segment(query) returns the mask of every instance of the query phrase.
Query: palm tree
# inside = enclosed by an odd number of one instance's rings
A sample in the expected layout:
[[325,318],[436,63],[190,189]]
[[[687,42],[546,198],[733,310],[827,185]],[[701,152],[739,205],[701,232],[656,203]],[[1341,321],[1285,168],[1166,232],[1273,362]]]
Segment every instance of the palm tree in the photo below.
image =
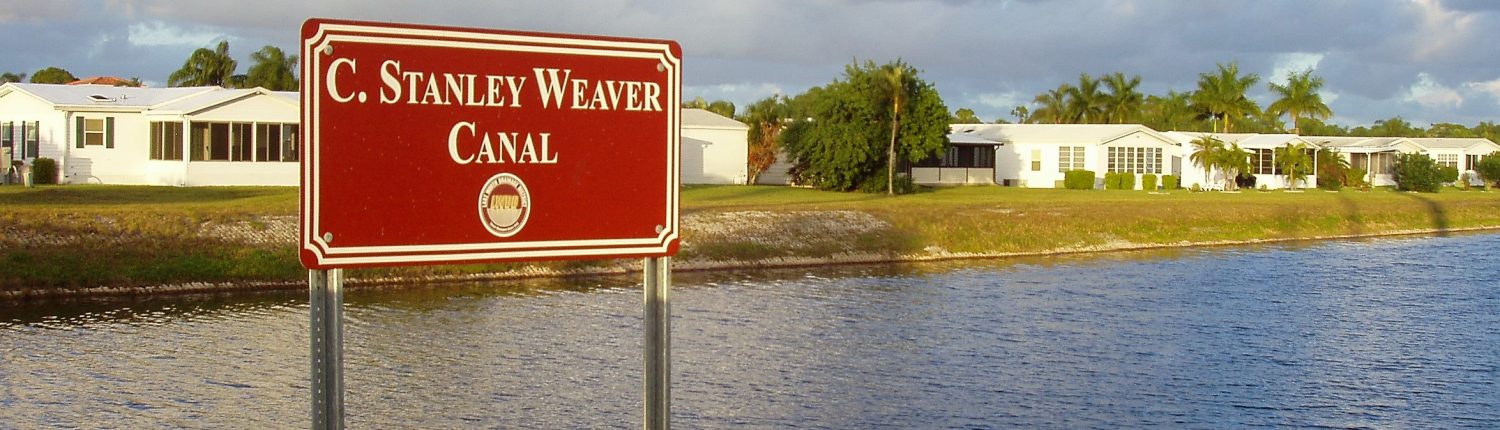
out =
[[1194,149],[1189,156],[1190,161],[1197,164],[1203,168],[1204,172],[1204,179],[1208,180],[1211,176],[1212,169],[1219,167],[1221,155],[1225,148],[1225,144],[1221,139],[1211,136],[1203,136],[1193,140],[1191,143]]
[[220,41],[216,49],[199,48],[191,54],[181,69],[172,73],[168,79],[168,85],[173,87],[188,86],[224,86],[230,83],[237,65],[228,52],[228,40]]
[[1252,153],[1240,147],[1236,143],[1231,145],[1222,152],[1218,164],[1225,173],[1226,189],[1238,190],[1237,180],[1240,173],[1247,171],[1251,168],[1250,159]]
[[1086,124],[1101,123],[1106,121],[1107,100],[1105,95],[1099,88],[1100,81],[1094,79],[1085,73],[1080,75],[1078,86],[1069,88],[1067,93],[1066,118],[1069,122],[1077,124]]
[[1034,122],[1058,124],[1064,122],[1067,101],[1066,97],[1068,92],[1070,92],[1072,87],[1067,84],[1062,84],[1058,88],[1036,96],[1032,102],[1040,106],[1031,114],[1031,120]]
[[903,106],[915,89],[911,78],[914,74],[904,62],[899,60],[882,66],[881,73],[884,78],[882,92],[882,96],[891,102],[891,125],[887,164],[888,195],[894,195],[894,164],[896,157],[896,143],[900,130],[900,114]]
[[1312,76],[1313,69],[1308,69],[1300,73],[1294,72],[1289,73],[1285,85],[1274,83],[1269,84],[1271,90],[1280,97],[1268,106],[1267,111],[1278,117],[1287,113],[1291,118],[1294,134],[1300,134],[1300,125],[1297,121],[1304,115],[1313,118],[1326,119],[1332,116],[1331,110],[1322,100],[1318,92],[1325,82],[1321,76]]
[[1132,122],[1139,114],[1144,103],[1143,95],[1135,89],[1141,84],[1141,78],[1138,74],[1127,79],[1120,71],[1101,78],[1111,93],[1106,97],[1106,112],[1109,123],[1122,124]]
[[1260,78],[1255,73],[1240,77],[1237,63],[1218,64],[1218,74],[1206,73],[1200,74],[1199,88],[1191,98],[1197,107],[1215,118],[1222,118],[1224,122],[1223,131],[1227,133],[1233,132],[1233,120],[1260,111],[1257,104],[1245,96],[1246,91]]
[[1313,158],[1309,155],[1307,145],[1300,143],[1287,143],[1285,146],[1273,149],[1273,154],[1276,160],[1276,164],[1281,170],[1285,178],[1287,189],[1296,189],[1298,181],[1303,181],[1312,169]]
[[1142,111],[1141,122],[1145,125],[1156,130],[1192,130],[1197,129],[1196,116],[1191,106],[1188,94],[1171,91],[1165,96],[1159,96],[1153,95],[1146,98]]
[[[1317,184],[1321,188],[1336,190],[1345,185],[1346,173],[1351,167],[1349,160],[1342,156],[1337,149],[1328,148],[1316,153]],[[1339,187],[1333,187],[1336,183]]]
[[1009,113],[1017,119],[1017,123],[1023,124],[1025,123],[1029,123],[1031,119],[1030,113],[1027,107],[1023,105],[1018,105]]
[[297,68],[298,60],[297,55],[287,55],[279,48],[269,45],[250,55],[254,63],[248,71],[246,85],[250,87],[261,87],[275,91],[294,91],[298,89],[298,80],[294,73]]

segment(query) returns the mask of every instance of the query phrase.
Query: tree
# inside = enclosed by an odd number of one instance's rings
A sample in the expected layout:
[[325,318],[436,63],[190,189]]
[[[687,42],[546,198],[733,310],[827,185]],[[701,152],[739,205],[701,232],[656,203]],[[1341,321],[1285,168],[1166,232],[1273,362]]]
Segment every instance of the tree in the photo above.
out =
[[1308,174],[1312,169],[1313,160],[1306,145],[1301,143],[1288,143],[1284,146],[1273,150],[1273,154],[1276,159],[1276,163],[1284,176],[1287,189],[1296,189],[1298,182],[1304,181]]
[[771,96],[747,106],[746,115],[741,119],[749,125],[748,180],[748,184],[755,184],[762,173],[775,163],[780,149],[779,141],[783,130],[791,112],[787,100],[784,96]]
[[956,110],[952,119],[950,122],[953,124],[981,124],[985,122],[978,118],[974,111],[968,108],[961,108]]
[[56,67],[48,67],[37,71],[31,75],[30,83],[49,84],[64,84],[78,80],[75,76],[66,70]]
[[288,55],[279,48],[269,45],[250,55],[254,63],[250,68],[246,76],[245,87],[260,87],[275,91],[295,91],[299,89],[299,83],[295,73],[298,67],[298,59],[296,55]]
[[[790,101],[795,120],[784,129],[782,143],[787,155],[795,160],[794,175],[799,181],[825,189],[846,191],[856,189],[884,191],[890,184],[887,165],[892,131],[896,132],[894,158],[903,162],[915,162],[941,154],[948,146],[948,110],[933,86],[918,77],[918,71],[903,63],[883,66],[867,61],[846,66],[844,76],[822,87],[816,87]],[[898,111],[900,123],[893,128],[892,101],[888,89],[891,83],[886,67],[901,67],[907,69],[902,74],[910,91]]]
[[1483,157],[1473,168],[1478,173],[1480,177],[1486,184],[1495,183],[1500,187],[1500,154]]
[[716,100],[707,105],[707,110],[725,117],[734,117],[736,112],[736,106],[731,102],[724,100]]
[[1240,147],[1235,143],[1226,148],[1221,154],[1219,165],[1225,172],[1226,189],[1238,190],[1238,185],[1236,180],[1240,173],[1248,171],[1251,167],[1249,159],[1253,154]]
[[229,46],[227,41],[220,41],[215,49],[200,48],[194,51],[185,62],[182,68],[172,73],[168,79],[168,85],[173,87],[192,86],[227,86],[233,83],[237,62],[228,54]]
[[1023,105],[1019,105],[1012,109],[1010,114],[1017,119],[1017,123],[1023,124],[1029,122],[1030,118],[1030,113],[1027,107]]
[[1318,152],[1316,156],[1317,182],[1319,188],[1336,191],[1345,186],[1345,179],[1351,163],[1334,148],[1329,148]]
[[1110,92],[1105,98],[1106,116],[1109,123],[1120,124],[1131,123],[1139,116],[1144,102],[1143,95],[1135,89],[1141,84],[1141,77],[1137,75],[1127,78],[1120,71],[1103,77],[1103,81]]
[[[1241,76],[1236,62],[1226,65],[1220,63],[1217,74],[1207,73],[1200,74],[1199,89],[1193,94],[1192,99],[1196,107],[1214,118],[1224,120],[1223,132],[1232,133],[1234,121],[1260,110],[1258,105],[1246,97],[1245,92],[1260,79],[1255,73]],[[1216,125],[1215,132],[1219,131]]]
[[1478,133],[1462,125],[1451,123],[1434,123],[1424,133],[1425,137],[1438,138],[1468,138],[1479,137]]
[[1409,122],[1398,116],[1388,119],[1376,121],[1374,125],[1368,129],[1366,136],[1371,137],[1420,137],[1423,131],[1413,126]]
[[1346,136],[1350,135],[1350,131],[1345,127],[1340,126],[1336,124],[1328,124],[1317,118],[1305,118],[1300,121],[1301,130],[1298,134],[1306,136]]
[[896,144],[900,130],[901,108],[915,90],[914,86],[915,82],[910,78],[914,73],[908,73],[909,67],[899,60],[895,62],[881,66],[880,73],[883,80],[877,81],[886,84],[881,86],[880,95],[889,101],[891,107],[889,120],[891,125],[889,140],[889,148],[886,161],[887,167],[887,195],[894,195],[894,169],[896,158]]
[[1099,88],[1100,81],[1094,79],[1085,73],[1080,75],[1078,87],[1068,87],[1065,109],[1065,122],[1079,124],[1087,124],[1104,123],[1108,120],[1106,112],[1108,108],[1106,96]]
[[1153,95],[1146,98],[1140,117],[1142,124],[1156,130],[1201,131],[1202,123],[1196,117],[1196,113],[1193,109],[1188,94],[1171,91],[1165,96],[1159,96]]
[[1294,134],[1301,134],[1299,119],[1304,116],[1321,119],[1326,119],[1332,116],[1332,111],[1323,101],[1318,92],[1325,82],[1322,77],[1312,75],[1313,70],[1309,68],[1301,72],[1289,72],[1286,84],[1269,83],[1270,90],[1279,97],[1267,107],[1267,112],[1277,117],[1285,114],[1290,116]]
[[1212,136],[1202,136],[1190,141],[1193,146],[1193,151],[1189,156],[1189,160],[1203,168],[1205,181],[1211,177],[1212,170],[1218,167],[1222,153],[1225,149],[1225,143],[1221,140]]
[[19,82],[25,81],[27,74],[21,73],[6,72],[4,73],[0,73],[0,83]]
[[1399,191],[1438,192],[1443,180],[1440,176],[1439,167],[1433,159],[1424,154],[1398,153],[1392,172]]
[[1067,95],[1072,89],[1071,85],[1061,84],[1058,88],[1036,96],[1032,102],[1039,105],[1030,118],[1035,123],[1061,124],[1066,120],[1067,100]]

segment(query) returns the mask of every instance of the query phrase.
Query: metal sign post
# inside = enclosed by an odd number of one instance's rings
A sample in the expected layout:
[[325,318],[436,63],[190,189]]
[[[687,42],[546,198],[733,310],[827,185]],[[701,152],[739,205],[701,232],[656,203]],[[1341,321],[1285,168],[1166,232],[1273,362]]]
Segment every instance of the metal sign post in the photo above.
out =
[[342,339],[343,269],[309,270],[311,348],[310,352],[312,404],[311,420],[313,429],[339,430],[344,428],[343,399],[343,344]]
[[670,429],[670,257],[645,258],[644,283],[644,404],[644,430],[665,430]]

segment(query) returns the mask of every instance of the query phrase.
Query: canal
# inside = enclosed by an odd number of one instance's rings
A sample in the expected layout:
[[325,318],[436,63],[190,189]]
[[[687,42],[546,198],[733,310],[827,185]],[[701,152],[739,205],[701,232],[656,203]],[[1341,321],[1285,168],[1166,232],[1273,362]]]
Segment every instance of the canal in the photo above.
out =
[[[1496,428],[1500,417],[1500,233],[1161,251],[995,261],[677,275],[673,293],[674,425],[683,428],[1126,428],[1135,427]],[[351,428],[637,428],[640,424],[641,291],[632,278],[583,279],[350,291],[346,299],[347,420]],[[80,302],[0,308],[0,429],[63,428],[307,428],[308,420],[307,302],[305,292]]]

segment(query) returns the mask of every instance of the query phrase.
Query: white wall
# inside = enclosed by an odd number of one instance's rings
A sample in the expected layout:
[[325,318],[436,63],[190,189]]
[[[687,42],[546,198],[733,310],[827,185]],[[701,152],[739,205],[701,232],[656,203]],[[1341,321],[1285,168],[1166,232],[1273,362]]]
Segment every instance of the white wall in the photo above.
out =
[[[286,186],[296,186],[300,185],[299,162],[256,162],[198,161],[187,164],[185,186],[223,186],[246,185]],[[391,180],[404,180],[398,177]],[[378,188],[378,183],[371,186]]]
[[[15,148],[12,156],[18,156],[21,147],[24,143],[24,137],[21,133],[21,122],[38,122],[39,129],[38,133],[40,157],[51,158],[59,163],[59,173],[61,177],[65,167],[67,129],[63,113],[52,108],[51,105],[19,91],[14,91],[0,98],[0,121],[14,123]],[[28,157],[26,161],[29,165],[35,157]]]
[[748,129],[698,128],[683,126],[682,131],[682,184],[744,184],[747,179],[748,150],[747,145]]

